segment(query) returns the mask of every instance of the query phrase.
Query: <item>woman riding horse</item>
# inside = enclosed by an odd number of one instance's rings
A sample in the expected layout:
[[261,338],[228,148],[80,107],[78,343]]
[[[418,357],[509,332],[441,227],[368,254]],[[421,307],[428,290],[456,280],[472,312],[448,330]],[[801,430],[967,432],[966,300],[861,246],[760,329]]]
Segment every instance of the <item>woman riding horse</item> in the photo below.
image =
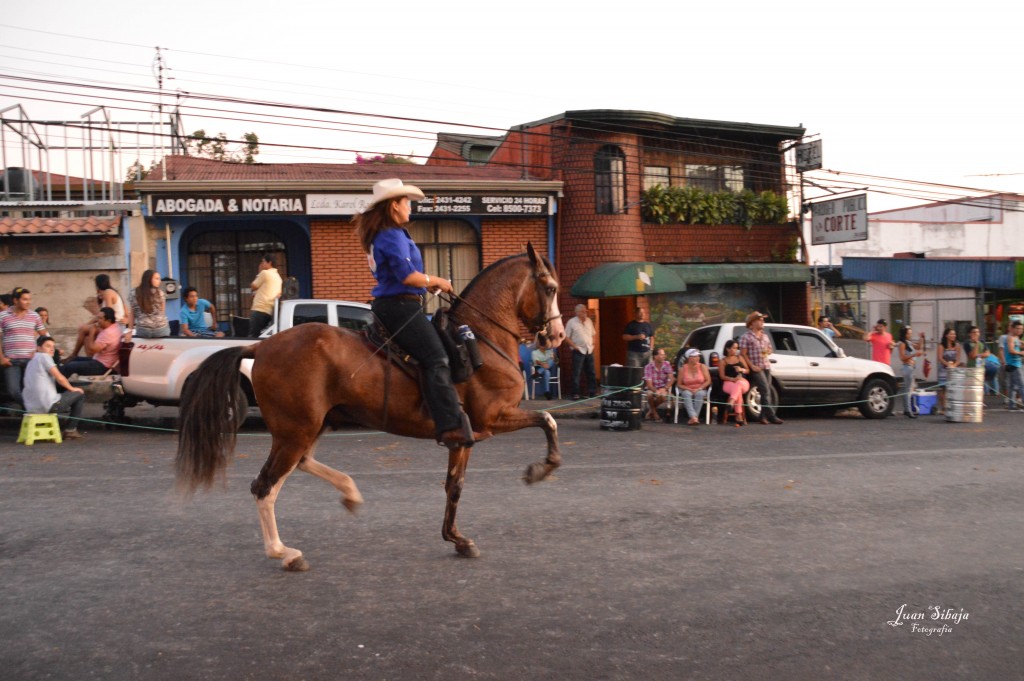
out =
[[417,187],[405,184],[399,179],[384,179],[373,185],[373,200],[369,208],[352,219],[357,235],[377,284],[373,290],[372,310],[399,346],[419,362],[423,374],[422,383],[427,405],[434,420],[437,441],[450,447],[470,447],[485,436],[472,431],[469,420],[462,409],[451,376],[447,353],[438,335],[423,311],[422,298],[426,291],[452,294],[453,288],[450,280],[425,274],[420,250],[403,225],[409,222],[411,211],[410,197],[421,201],[425,195]]
[[[179,484],[186,491],[209,486],[224,474],[234,448],[236,432],[247,405],[240,389],[240,361],[253,358],[252,387],[272,442],[270,454],[250,488],[257,502],[266,557],[280,559],[285,569],[296,571],[309,568],[300,550],[285,545],[279,536],[274,511],[275,501],[287,477],[297,468],[325,480],[338,490],[344,507],[354,511],[363,500],[352,478],[315,460],[314,447],[324,430],[353,423],[407,437],[435,439],[437,428],[424,409],[427,401],[418,381],[406,372],[389,367],[389,358],[368,345],[365,338],[352,331],[308,322],[246,347],[229,347],[208,357],[187,381],[181,397],[179,442],[176,465]],[[523,477],[528,484],[542,481],[561,464],[556,423],[549,413],[519,409],[524,389],[523,376],[516,359],[520,323],[535,331],[546,327],[551,347],[557,347],[565,336],[557,303],[558,282],[550,263],[528,244],[526,254],[509,256],[491,264],[470,283],[450,311],[457,322],[474,327],[485,363],[457,388],[473,424],[496,435],[531,427],[541,428],[547,437],[547,457],[529,464]],[[475,543],[458,530],[455,520],[471,449],[465,446],[449,447],[445,486],[446,502],[441,534],[462,556],[479,556]]]

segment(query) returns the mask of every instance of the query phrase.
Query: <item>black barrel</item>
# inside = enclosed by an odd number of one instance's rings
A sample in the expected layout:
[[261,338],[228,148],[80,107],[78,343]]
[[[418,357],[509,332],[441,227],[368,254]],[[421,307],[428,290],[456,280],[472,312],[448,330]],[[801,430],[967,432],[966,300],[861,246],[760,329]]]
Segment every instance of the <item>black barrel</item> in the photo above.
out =
[[613,366],[602,366],[602,387],[603,391],[600,418],[600,427],[604,430],[639,430],[642,424],[642,393],[643,369],[635,367]]

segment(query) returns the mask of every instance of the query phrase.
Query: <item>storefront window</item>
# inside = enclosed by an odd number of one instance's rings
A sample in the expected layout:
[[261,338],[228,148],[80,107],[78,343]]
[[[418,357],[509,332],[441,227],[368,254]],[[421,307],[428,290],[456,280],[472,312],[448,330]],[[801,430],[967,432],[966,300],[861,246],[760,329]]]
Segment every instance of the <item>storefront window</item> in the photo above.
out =
[[[407,226],[409,233],[416,242],[422,253],[426,273],[451,279],[455,292],[461,292],[480,270],[480,251],[479,240],[476,230],[469,224],[460,220],[415,220]],[[427,312],[431,313],[439,307],[441,299],[428,295]]]
[[248,317],[253,295],[249,286],[257,274],[261,255],[267,253],[273,255],[275,266],[284,280],[288,275],[286,247],[273,233],[261,231],[233,231],[229,232],[208,232],[199,236],[189,244],[187,271],[187,283],[198,290],[200,297],[210,300],[216,308],[219,321],[229,321],[232,315]]

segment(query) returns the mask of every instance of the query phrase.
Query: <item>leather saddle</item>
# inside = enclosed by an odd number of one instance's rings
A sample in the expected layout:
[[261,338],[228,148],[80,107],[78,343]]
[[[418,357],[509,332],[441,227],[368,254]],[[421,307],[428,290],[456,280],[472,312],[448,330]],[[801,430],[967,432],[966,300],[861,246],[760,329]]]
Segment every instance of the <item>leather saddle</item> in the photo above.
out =
[[379,352],[385,355],[391,363],[419,383],[420,378],[419,363],[393,340],[379,320],[375,319],[360,335],[367,348],[373,352]]

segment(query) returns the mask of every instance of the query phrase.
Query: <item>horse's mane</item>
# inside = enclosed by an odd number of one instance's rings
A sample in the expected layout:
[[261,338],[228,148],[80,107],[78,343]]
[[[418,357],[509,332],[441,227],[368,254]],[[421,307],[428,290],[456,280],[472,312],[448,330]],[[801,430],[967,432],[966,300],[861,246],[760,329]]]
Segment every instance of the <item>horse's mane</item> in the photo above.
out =
[[[519,259],[528,259],[528,254],[525,252],[504,257],[492,263],[476,275],[459,295],[460,299],[468,296],[473,289],[475,285],[493,270],[495,270],[511,261]],[[549,260],[544,256],[539,253],[536,253],[549,272],[552,268]],[[461,301],[458,298],[451,308],[453,312],[458,306]]]
[[526,253],[516,254],[502,258],[492,263],[476,275],[472,279],[459,296],[451,306],[451,312],[454,313],[461,303],[463,298],[468,296],[481,279],[484,279],[487,274],[513,260],[527,257],[527,254]]

